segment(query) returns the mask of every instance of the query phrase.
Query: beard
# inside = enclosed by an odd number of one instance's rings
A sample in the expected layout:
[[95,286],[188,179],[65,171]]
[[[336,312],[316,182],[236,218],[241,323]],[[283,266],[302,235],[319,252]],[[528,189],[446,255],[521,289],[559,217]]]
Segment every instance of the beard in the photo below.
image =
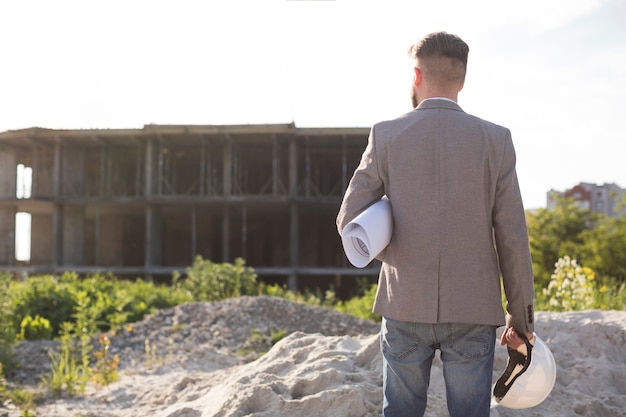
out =
[[419,100],[417,95],[417,91],[415,87],[416,86],[411,86],[410,96],[411,100],[412,107],[413,109],[417,108],[419,104]]

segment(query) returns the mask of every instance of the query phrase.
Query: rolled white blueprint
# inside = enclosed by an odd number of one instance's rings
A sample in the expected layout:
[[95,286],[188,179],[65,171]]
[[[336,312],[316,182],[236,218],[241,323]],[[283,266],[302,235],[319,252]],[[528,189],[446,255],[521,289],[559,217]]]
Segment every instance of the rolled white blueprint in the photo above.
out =
[[368,265],[389,243],[392,235],[393,227],[393,221],[390,202],[385,195],[383,198],[369,207],[360,214],[352,221],[345,226],[342,231],[342,242],[344,249],[346,255],[351,264],[358,268],[362,268]]

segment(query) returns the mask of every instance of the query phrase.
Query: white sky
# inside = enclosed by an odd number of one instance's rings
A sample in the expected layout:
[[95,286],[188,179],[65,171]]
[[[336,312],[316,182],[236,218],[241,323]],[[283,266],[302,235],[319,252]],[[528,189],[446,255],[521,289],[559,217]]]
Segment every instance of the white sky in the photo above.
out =
[[526,208],[544,207],[548,189],[566,190],[581,181],[598,183],[613,182],[626,188],[626,0],[492,0],[384,1],[342,0],[330,1],[280,0],[166,1],[149,0],[101,1],[0,1],[0,131],[32,127],[61,128],[140,128],[146,124],[231,124],[295,122],[297,126],[368,127],[379,120],[393,118],[410,110],[409,90],[412,74],[411,63],[406,54],[407,47],[428,32],[443,30],[460,35],[470,46],[468,76],[458,102],[467,112],[511,128],[518,156],[518,173]]

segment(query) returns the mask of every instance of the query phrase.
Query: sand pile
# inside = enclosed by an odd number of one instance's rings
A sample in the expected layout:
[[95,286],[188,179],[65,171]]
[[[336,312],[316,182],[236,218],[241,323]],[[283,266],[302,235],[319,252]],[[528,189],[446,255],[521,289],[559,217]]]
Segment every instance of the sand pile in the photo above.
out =
[[[382,397],[381,363],[376,324],[332,311],[267,297],[245,297],[217,303],[194,303],[162,311],[111,338],[113,350],[121,355],[121,380],[104,388],[91,387],[85,397],[49,399],[36,410],[38,417],[58,416],[123,417],[147,416],[170,417],[265,416],[380,416]],[[558,368],[557,382],[552,395],[538,407],[526,410],[493,409],[491,416],[625,416],[626,401],[626,312],[587,311],[575,313],[538,313],[536,330],[554,353]],[[26,383],[37,380],[37,370],[46,359],[45,351],[53,346],[49,342],[39,345],[33,342],[18,348],[19,358],[29,364],[16,379]],[[440,361],[437,357],[431,379],[427,416],[446,416],[445,393]],[[495,380],[505,367],[507,351],[498,345],[494,375]],[[262,356],[258,352],[270,347],[272,336],[282,329],[289,334]],[[17,417],[20,411],[0,407],[0,416]]]

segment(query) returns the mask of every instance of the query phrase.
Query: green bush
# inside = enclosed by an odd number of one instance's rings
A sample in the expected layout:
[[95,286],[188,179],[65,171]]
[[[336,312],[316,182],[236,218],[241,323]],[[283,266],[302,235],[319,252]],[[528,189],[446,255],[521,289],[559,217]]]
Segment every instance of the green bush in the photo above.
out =
[[178,275],[174,276],[174,284],[178,286],[189,295],[189,298],[201,301],[217,301],[245,295],[254,295],[258,293],[258,289],[256,280],[257,276],[251,268],[245,266],[245,262],[242,258],[237,258],[234,264],[226,263],[216,264],[209,260],[205,260],[200,256],[196,256],[194,263],[191,267],[186,268],[186,276],[182,281]]
[[594,301],[592,308],[604,310],[626,310],[626,282],[613,278],[602,277],[597,280],[597,284],[595,288],[593,297]]
[[336,309],[347,314],[362,318],[380,322],[383,318],[381,316],[372,312],[372,310],[377,290],[377,284],[372,284],[369,288],[365,290],[364,294],[339,303]]
[[62,279],[48,275],[28,278],[25,282],[12,282],[9,292],[11,297],[13,324],[14,329],[18,332],[22,321],[27,315],[46,317],[52,329],[53,335],[57,335],[63,322],[70,320],[73,313],[75,284],[77,280],[76,274],[64,274]]
[[12,275],[4,273],[0,273],[0,352],[3,343],[9,343],[15,340],[18,333],[13,321],[13,313],[12,296],[10,293],[12,279]]
[[50,339],[52,335],[52,329],[50,326],[50,322],[45,318],[36,315],[35,318],[28,314],[23,319],[20,325],[21,330],[20,333],[20,339],[25,340],[31,340]]
[[12,343],[16,339],[17,331],[13,323],[13,312],[9,290],[11,285],[12,277],[10,274],[0,273],[0,367],[4,372],[9,373],[14,369],[16,364],[13,355],[13,347]]
[[118,280],[114,276],[95,274],[82,279],[73,273],[65,273],[59,277],[47,275],[30,277],[24,282],[0,282],[6,289],[0,296],[0,340],[12,341],[20,333],[22,320],[26,317],[45,317],[50,323],[52,336],[58,336],[63,322],[76,323],[76,310],[84,298],[89,301],[83,309],[95,324],[97,330],[106,331],[124,324],[140,320],[147,314],[192,300],[188,295],[171,287],[140,280],[136,281]]
[[[48,319],[51,337],[60,336],[63,323],[76,324],[79,310],[93,327],[90,331],[105,332],[139,320],[155,311],[188,302],[204,300],[209,301],[254,294],[257,290],[256,275],[240,258],[233,264],[215,264],[198,257],[192,267],[188,268],[189,277],[179,282],[175,279],[172,285],[157,285],[149,281],[118,280],[112,275],[95,274],[84,278],[70,272],[57,276],[47,275],[30,277],[22,282],[16,281],[8,274],[0,275],[0,343],[11,343],[23,332],[25,338],[44,337],[48,330],[41,319],[35,320],[37,316]],[[45,332],[41,335],[34,336],[38,332]]]

